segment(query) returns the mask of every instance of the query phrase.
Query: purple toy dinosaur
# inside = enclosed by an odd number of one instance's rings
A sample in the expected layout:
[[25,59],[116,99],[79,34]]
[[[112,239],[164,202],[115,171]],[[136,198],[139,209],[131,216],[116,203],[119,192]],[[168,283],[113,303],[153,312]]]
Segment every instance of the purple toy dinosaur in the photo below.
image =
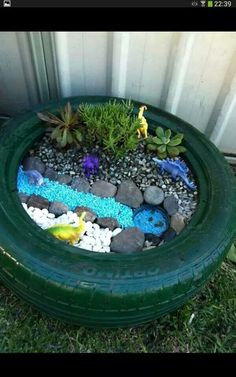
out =
[[38,187],[44,184],[44,180],[42,175],[36,170],[26,170],[28,171],[24,171],[25,175],[28,177],[29,183],[36,184],[37,188]]
[[84,157],[83,162],[83,168],[85,172],[86,177],[89,178],[91,174],[97,174],[99,169],[99,158],[95,155],[88,155]]
[[163,174],[164,170],[171,174],[173,180],[175,181],[178,176],[180,177],[191,190],[195,190],[197,188],[196,187],[193,182],[189,181],[187,175],[189,172],[189,170],[187,166],[183,161],[177,160],[173,161],[169,159],[164,160],[160,160],[156,158],[153,158],[153,160],[160,168],[160,173]]

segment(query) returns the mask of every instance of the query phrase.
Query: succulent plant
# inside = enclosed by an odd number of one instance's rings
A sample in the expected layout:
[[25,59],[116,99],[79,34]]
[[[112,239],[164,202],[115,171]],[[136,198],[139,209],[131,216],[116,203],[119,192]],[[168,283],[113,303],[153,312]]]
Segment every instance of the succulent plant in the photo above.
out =
[[78,129],[81,125],[79,114],[78,112],[74,112],[69,102],[68,102],[64,108],[59,109],[59,117],[49,112],[45,113],[37,113],[38,117],[42,120],[56,127],[52,132],[50,136],[52,140],[56,140],[59,145],[63,148],[67,145],[73,143],[77,144],[82,141],[82,135],[81,130]]
[[150,151],[156,152],[159,157],[159,158],[163,159],[167,157],[167,156],[171,157],[175,157],[182,153],[186,151],[186,148],[180,145],[183,139],[184,135],[181,133],[176,134],[176,135],[171,138],[172,133],[170,129],[165,130],[161,127],[157,127],[155,131],[157,135],[153,137],[149,137],[146,141],[147,145],[147,149]]

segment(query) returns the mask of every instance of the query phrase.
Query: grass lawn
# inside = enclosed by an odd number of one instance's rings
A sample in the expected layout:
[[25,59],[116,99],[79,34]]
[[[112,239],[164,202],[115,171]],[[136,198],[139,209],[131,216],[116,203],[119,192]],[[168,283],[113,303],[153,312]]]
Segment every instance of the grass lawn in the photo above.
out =
[[[35,310],[18,298],[7,289],[0,285],[0,352],[82,352],[89,353],[106,352],[110,353],[119,352],[143,353],[148,352],[210,352],[236,352],[236,266],[229,262],[224,262],[208,283],[199,294],[185,304],[182,308],[151,323],[137,328],[113,330],[96,330],[62,324],[61,322],[49,318]],[[190,324],[190,318],[195,315]]]

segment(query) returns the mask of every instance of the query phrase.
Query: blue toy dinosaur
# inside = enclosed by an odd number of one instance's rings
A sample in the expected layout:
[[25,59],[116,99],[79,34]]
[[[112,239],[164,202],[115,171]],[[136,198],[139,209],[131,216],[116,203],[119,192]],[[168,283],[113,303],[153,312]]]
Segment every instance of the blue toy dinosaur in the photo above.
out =
[[23,172],[25,173],[25,174],[28,178],[29,183],[36,184],[37,188],[38,187],[44,184],[44,180],[42,175],[36,170],[28,170]]
[[156,158],[153,158],[154,162],[160,167],[160,173],[163,174],[164,170],[171,174],[173,180],[175,181],[177,177],[180,177],[191,190],[195,190],[197,188],[196,187],[193,182],[190,182],[187,176],[188,172],[189,174],[189,169],[186,164],[182,161],[178,160],[173,161],[169,159],[164,160],[160,160]]

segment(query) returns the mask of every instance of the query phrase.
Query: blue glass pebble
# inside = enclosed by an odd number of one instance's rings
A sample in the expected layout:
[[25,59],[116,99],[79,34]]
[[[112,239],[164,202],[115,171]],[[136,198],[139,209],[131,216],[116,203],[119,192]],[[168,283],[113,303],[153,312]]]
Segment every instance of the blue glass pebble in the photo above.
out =
[[153,234],[157,236],[161,235],[167,230],[169,226],[169,222],[167,216],[164,215],[163,211],[162,211],[157,208],[145,206],[144,206],[137,210],[134,216],[134,222],[135,226],[145,233]]

